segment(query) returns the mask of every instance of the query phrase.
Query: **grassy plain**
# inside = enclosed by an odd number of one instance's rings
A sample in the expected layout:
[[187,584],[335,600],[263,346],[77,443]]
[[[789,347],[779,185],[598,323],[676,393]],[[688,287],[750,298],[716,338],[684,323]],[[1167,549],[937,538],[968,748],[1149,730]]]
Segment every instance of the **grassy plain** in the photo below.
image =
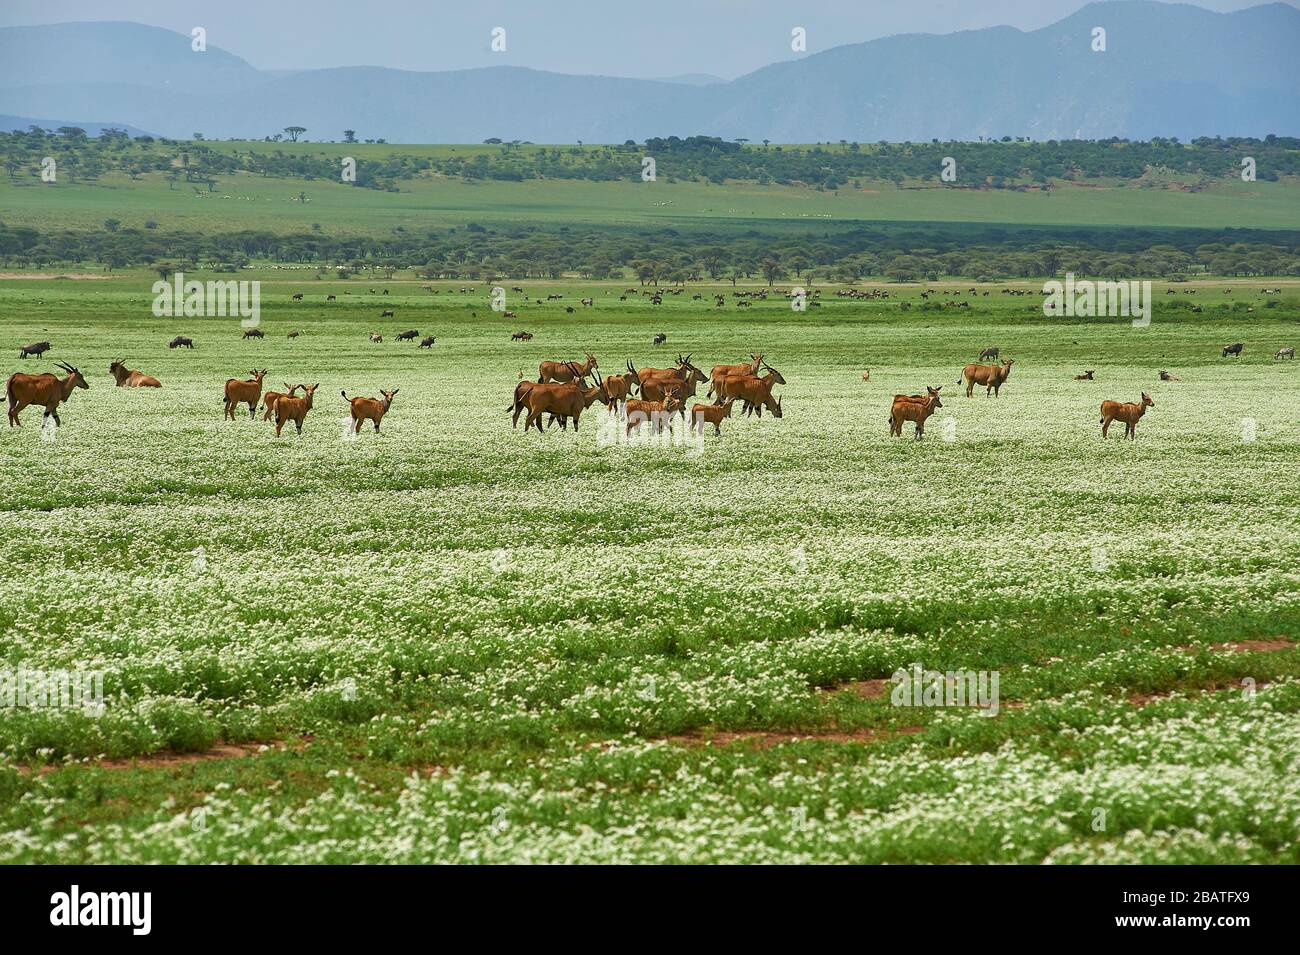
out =
[[[7,710],[0,722],[0,859],[7,861],[1155,861],[1300,861],[1300,655],[1293,646],[1300,607],[1300,365],[1270,357],[1300,339],[1300,289],[1290,284],[1273,309],[1254,283],[1200,285],[1201,316],[1168,309],[1159,283],[1153,322],[1045,320],[1037,297],[977,296],[973,308],[923,311],[916,287],[871,304],[835,299],[800,316],[779,298],[744,310],[686,296],[618,303],[619,284],[523,283],[534,298],[559,290],[566,298],[503,320],[487,310],[487,287],[429,295],[413,280],[294,281],[265,272],[262,341],[242,342],[236,320],[152,318],[145,272],[102,281],[0,281],[0,335],[9,372],[49,366],[15,359],[18,344],[45,337],[92,382],[63,409],[64,428],[43,437],[33,408],[0,453],[0,645],[4,666],[103,670],[107,709],[97,718],[66,710]],[[689,352],[705,368],[761,349],[786,378],[783,419],[733,420],[695,447],[609,447],[594,407],[577,433],[512,431],[505,410],[519,373],[588,348],[608,373]],[[270,382],[322,382],[303,437],[275,438],[267,422],[221,421],[222,382],[264,366]],[[916,662],[935,670],[998,671],[1000,710],[891,706],[888,677]],[[885,421],[891,395],[942,383],[944,403],[921,441],[890,439]],[[960,395],[957,371],[990,343],[1018,361],[999,399]],[[381,434],[345,438],[341,396],[401,387]],[[1100,440],[1097,409],[1102,398],[1135,400],[1144,388],[1155,399],[1133,442]],[[106,367],[116,357],[163,379],[158,392],[113,389]],[[406,327],[439,336],[432,351],[391,340]],[[195,337],[193,353],[165,347],[177,332]],[[1247,343],[1240,360],[1219,358],[1230,341]],[[509,343],[514,328],[534,330],[532,343]],[[597,307],[565,314],[586,293]]]

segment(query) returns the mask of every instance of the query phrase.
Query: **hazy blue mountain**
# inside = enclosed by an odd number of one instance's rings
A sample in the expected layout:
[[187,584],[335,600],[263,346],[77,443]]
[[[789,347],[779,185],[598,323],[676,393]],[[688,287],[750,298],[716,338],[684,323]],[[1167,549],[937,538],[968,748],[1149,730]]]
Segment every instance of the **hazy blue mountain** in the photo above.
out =
[[[1278,2],[1223,15],[1185,4],[1125,0],[1090,4],[1062,21],[1029,33],[1005,26],[943,35],[913,34],[848,45],[764,68],[730,82],[683,76],[660,81],[557,74],[510,66],[432,73],[363,67],[297,71],[261,71],[215,47],[195,54],[187,36],[129,23],[87,23],[0,29],[0,111],[18,115],[110,117],[166,136],[261,137],[292,125],[306,126],[310,139],[340,139],[344,128],[395,142],[476,142],[491,136],[540,142],[618,142],[650,136],[704,134],[780,142],[914,140],[1024,135],[1039,139],[1300,133],[1300,10]],[[1107,51],[1091,50],[1091,30],[1106,29]]]
[[124,123],[100,122],[88,122],[35,118],[0,114],[0,131],[7,132],[18,130],[25,131],[34,125],[46,130],[56,130],[62,127],[75,127],[83,129],[89,137],[97,137],[105,127],[122,130],[132,137],[152,134]]
[[673,76],[654,78],[659,81],[694,86],[704,86],[720,84],[727,82],[724,78],[709,73],[687,73]]

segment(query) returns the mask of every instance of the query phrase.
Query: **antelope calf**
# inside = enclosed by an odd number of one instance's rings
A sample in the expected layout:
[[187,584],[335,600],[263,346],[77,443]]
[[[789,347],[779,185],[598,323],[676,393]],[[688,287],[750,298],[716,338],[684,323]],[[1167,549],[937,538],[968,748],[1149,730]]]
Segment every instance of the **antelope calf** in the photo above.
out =
[[241,381],[237,379],[230,379],[226,382],[224,392],[224,401],[225,407],[223,419],[235,420],[235,408],[240,404],[247,403],[249,407],[250,418],[255,418],[257,405],[261,395],[263,379],[267,373],[266,369],[250,371],[251,379],[246,381]]
[[162,385],[159,380],[151,376],[146,375],[138,370],[131,370],[126,367],[123,361],[118,360],[111,363],[109,370],[115,379],[117,387],[144,387],[158,388]]
[[393,399],[400,389],[394,389],[390,391],[381,390],[382,400],[365,397],[348,398],[345,391],[341,391],[342,397],[350,403],[351,427],[351,433],[358,434],[362,423],[367,420],[372,421],[375,434],[379,432],[381,421],[391,406]]
[[629,399],[626,404],[626,434],[629,435],[647,420],[651,422],[651,434],[660,434],[666,425],[671,429],[671,421],[683,408],[683,402],[677,390],[671,388],[661,401],[649,401],[641,399]]
[[1001,365],[988,365],[970,364],[964,367],[957,384],[967,383],[966,394],[968,398],[972,397],[973,388],[978,384],[986,387],[986,397],[990,395],[997,397],[1001,386],[1008,378],[1011,367],[1014,363],[1014,359],[1007,359],[1002,361]]
[[10,426],[22,426],[17,416],[27,405],[42,405],[45,409],[44,419],[53,418],[55,425],[60,427],[61,423],[56,407],[70,398],[74,388],[88,389],[88,384],[79,370],[61,361],[56,366],[68,373],[62,380],[50,373],[34,375],[15,373],[6,380],[5,391],[8,402],[8,417]]
[[301,436],[303,420],[308,411],[312,408],[314,392],[320,386],[317,384],[303,386],[304,396],[300,398],[286,396],[279,399],[275,406],[276,436],[279,437],[284,423],[288,421],[293,421],[296,427],[297,433]]
[[1142,391],[1140,403],[1125,403],[1114,401],[1105,401],[1100,405],[1102,430],[1102,437],[1106,438],[1112,421],[1119,420],[1125,423],[1125,437],[1135,439],[1135,432],[1138,421],[1144,414],[1147,407],[1154,407],[1154,402],[1146,393]]
[[692,418],[698,434],[703,435],[706,424],[712,424],[715,429],[715,435],[721,436],[720,424],[723,419],[730,418],[733,404],[736,399],[732,397],[719,404],[710,404],[698,403],[692,406]]
[[903,422],[912,420],[915,424],[915,436],[918,441],[922,439],[926,420],[939,408],[943,407],[939,394],[941,387],[927,387],[927,395],[921,396],[895,395],[889,416],[890,432],[891,436],[901,437]]
[[284,397],[294,397],[296,391],[305,387],[303,384],[289,385],[287,382],[283,384],[288,389],[286,393],[271,391],[265,392],[262,399],[264,414],[262,420],[266,421],[270,419],[274,413],[275,403],[280,399]]

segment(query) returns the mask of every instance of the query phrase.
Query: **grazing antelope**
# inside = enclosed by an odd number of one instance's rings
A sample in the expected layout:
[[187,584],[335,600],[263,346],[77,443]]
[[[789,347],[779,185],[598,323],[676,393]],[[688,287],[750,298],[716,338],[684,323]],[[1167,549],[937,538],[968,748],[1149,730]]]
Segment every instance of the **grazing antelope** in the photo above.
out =
[[1282,347],[1275,352],[1274,359],[1277,360],[1283,358],[1295,359],[1295,347]]
[[1159,373],[1160,380],[1175,382],[1181,381],[1181,379],[1171,374],[1165,370],[1161,370]]
[[1154,402],[1146,393],[1142,391],[1140,403],[1125,403],[1107,400],[1102,402],[1100,408],[1103,439],[1107,437],[1109,427],[1114,420],[1118,419],[1125,423],[1125,437],[1134,438],[1137,423],[1144,414],[1147,407],[1154,407]]
[[692,407],[692,416],[696,430],[702,436],[706,423],[714,425],[716,435],[720,436],[720,426],[723,419],[731,417],[731,413],[735,398],[731,397],[720,403],[709,404],[697,403]]
[[379,433],[380,424],[384,416],[390,408],[394,397],[401,389],[394,389],[390,391],[381,390],[382,400],[365,397],[348,398],[345,391],[341,391],[342,397],[350,403],[351,425],[351,433],[358,434],[362,423],[367,420],[372,421],[375,433]]
[[436,336],[427,336],[420,341],[418,347],[423,348],[430,348],[436,343]]
[[179,335],[169,342],[168,347],[174,349],[180,347],[184,347],[189,349],[193,349],[193,342],[191,338]]
[[671,431],[671,420],[684,409],[684,404],[677,389],[670,387],[662,399],[655,401],[640,399],[629,399],[626,405],[626,435],[639,428],[642,423],[650,421],[652,434],[660,434],[666,425]]
[[126,367],[123,361],[118,360],[111,363],[109,370],[115,379],[117,387],[144,387],[158,388],[162,385],[159,380],[151,376],[146,375],[138,370],[131,370]]
[[287,339],[295,339],[299,337],[302,332],[298,330],[293,330],[295,331],[290,331],[287,335]]
[[917,441],[922,439],[926,420],[939,408],[943,407],[939,393],[942,387],[927,387],[927,395],[923,396],[894,395],[889,418],[891,436],[902,437],[902,424],[906,421],[915,421]]
[[626,401],[632,394],[633,389],[640,384],[639,374],[631,362],[627,361],[627,374],[604,377],[604,381],[608,398],[607,407],[610,412],[615,412],[620,404]]
[[300,398],[286,396],[279,399],[275,406],[276,436],[280,437],[284,422],[292,420],[295,424],[297,432],[301,436],[303,421],[307,412],[312,408],[314,392],[320,386],[316,384],[303,386],[304,396]]
[[225,383],[224,398],[225,409],[223,419],[235,420],[235,409],[239,404],[247,403],[249,407],[250,418],[255,418],[256,408],[261,395],[262,381],[268,371],[261,369],[250,371],[251,379],[246,381],[235,379],[230,379]]
[[584,352],[586,360],[580,364],[569,361],[544,361],[539,364],[539,374],[538,383],[556,382],[561,383],[571,381],[576,377],[580,379],[585,378],[593,372],[598,366],[595,356],[588,352]]
[[255,328],[244,330],[243,339],[260,339],[264,337],[264,333],[259,329]]
[[47,341],[42,341],[20,347],[20,353],[18,357],[24,359],[32,355],[40,357],[53,346]]
[[995,359],[999,358],[1000,350],[998,346],[984,348],[980,353],[978,357],[980,361]]
[[599,398],[603,398],[605,394],[603,381],[588,389],[582,389],[574,378],[566,382],[547,383],[521,382],[516,388],[515,420],[517,421],[519,405],[528,409],[528,414],[525,424],[525,431],[535,425],[540,433],[543,429],[541,418],[545,414],[550,415],[552,421],[559,419],[563,430],[567,430],[567,421],[572,419],[576,433],[582,411]]
[[399,341],[406,341],[413,340],[421,335],[418,330],[408,330],[398,334],[395,338]]
[[1222,350],[1221,357],[1226,357],[1231,354],[1235,357],[1239,357],[1244,347],[1242,343],[1238,342],[1224,347]]
[[517,331],[511,334],[511,341],[528,341],[533,339],[533,334],[526,331]]
[[773,396],[772,389],[775,384],[786,383],[777,371],[768,367],[768,374],[761,377],[746,374],[725,376],[719,384],[718,397],[723,399],[738,398],[742,400],[747,417],[755,411],[760,419],[764,406],[777,418],[783,418],[783,411],[780,400]]
[[1007,359],[1002,361],[1001,365],[986,365],[970,364],[965,367],[958,381],[959,386],[965,380],[967,384],[966,397],[970,398],[976,384],[986,386],[986,397],[991,394],[996,397],[1002,384],[1008,379],[1011,367],[1014,363],[1014,359]]
[[718,383],[725,377],[742,374],[757,375],[758,370],[762,363],[764,357],[760,354],[752,354],[750,364],[717,365],[712,368],[710,374],[711,385],[706,396],[713,397],[717,392]]
[[1083,374],[1075,376],[1073,380],[1080,381],[1091,381],[1095,380],[1094,377],[1095,370],[1086,370]]
[[297,390],[306,387],[302,384],[290,385],[287,382],[283,384],[288,389],[286,393],[271,391],[265,392],[262,397],[264,414],[262,420],[265,421],[270,420],[274,413],[275,403],[280,399],[284,397],[294,397]]
[[56,366],[68,373],[61,379],[50,373],[31,375],[23,373],[14,373],[6,380],[5,391],[8,402],[8,415],[10,427],[22,425],[17,415],[28,405],[40,405],[44,407],[43,424],[45,419],[52,418],[56,426],[62,425],[56,409],[60,404],[69,400],[74,388],[88,389],[88,384],[79,370],[63,362],[57,362]]

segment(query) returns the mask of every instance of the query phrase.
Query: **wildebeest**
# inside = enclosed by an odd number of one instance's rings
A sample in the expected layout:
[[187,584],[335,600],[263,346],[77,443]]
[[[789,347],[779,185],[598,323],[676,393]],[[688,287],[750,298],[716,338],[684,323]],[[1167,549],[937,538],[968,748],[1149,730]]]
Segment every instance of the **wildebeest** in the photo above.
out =
[[418,347],[423,348],[428,348],[433,346],[436,341],[436,336],[427,336],[420,341]]
[[24,359],[30,356],[42,357],[45,352],[49,350],[52,346],[49,341],[41,341],[20,347],[19,359]]
[[1118,419],[1125,423],[1125,436],[1134,439],[1137,423],[1144,414],[1147,407],[1153,407],[1155,402],[1143,391],[1139,403],[1125,403],[1107,400],[1102,402],[1100,408],[1101,412],[1102,436],[1106,439],[1111,422]]
[[304,293],[294,293],[292,296],[292,301],[302,301],[304,297]]
[[398,334],[395,338],[399,341],[404,341],[413,340],[419,336],[419,330],[408,330]]
[[223,419],[235,420],[235,409],[239,404],[248,403],[251,418],[255,418],[256,408],[261,395],[263,379],[267,373],[266,369],[259,370],[253,369],[250,380],[228,379],[224,389],[224,410]]
[[168,347],[173,349],[180,347],[193,348],[193,343],[191,338],[177,335],[174,339],[170,341]]
[[1295,347],[1282,347],[1275,352],[1274,359],[1277,360],[1283,358],[1295,359]]
[[325,301],[336,301],[336,295],[334,294],[328,294]]
[[160,381],[137,370],[128,369],[123,360],[116,360],[110,364],[109,372],[114,376],[117,387],[148,387],[157,388],[161,387]]
[[287,335],[287,339],[295,339],[300,336],[301,332],[297,330],[293,330],[295,331],[290,331]]
[[369,420],[373,422],[374,433],[378,433],[382,419],[391,406],[393,399],[400,389],[394,389],[390,391],[381,390],[382,400],[365,397],[348,398],[345,391],[341,391],[342,397],[350,403],[351,433],[357,434],[363,422]]
[[566,382],[571,380],[575,377],[584,378],[591,374],[598,366],[595,356],[589,352],[585,352],[585,361],[581,363],[566,361],[544,361],[539,364],[539,374],[538,383],[557,382]]
[[292,420],[295,424],[297,432],[301,436],[303,421],[307,412],[312,408],[314,392],[319,387],[319,383],[303,386],[304,396],[300,398],[287,396],[280,398],[275,405],[276,436],[280,437],[284,422]]
[[1008,378],[1014,359],[1007,359],[1002,361],[1001,365],[990,365],[986,366],[975,364],[966,365],[957,383],[967,382],[966,397],[972,397],[973,388],[978,384],[986,387],[986,397],[990,395],[997,396],[1001,386]]
[[1224,347],[1222,350],[1221,357],[1226,357],[1230,354],[1237,358],[1242,352],[1244,347],[1242,343],[1238,342]]
[[667,337],[665,333],[657,333],[653,338],[653,344],[657,346],[666,343]]
[[999,347],[994,346],[983,349],[978,356],[979,360],[998,359],[1000,352]]
[[244,330],[243,338],[248,339],[253,338],[260,339],[264,337],[264,333],[258,328],[253,328]]
[[511,334],[511,341],[525,341],[532,340],[534,336],[532,333],[525,331],[517,331]]
[[394,310],[390,309],[384,309],[381,313],[381,317],[394,317]]
[[8,415],[10,427],[21,426],[18,415],[27,405],[41,405],[46,409],[42,419],[53,418],[56,427],[62,425],[56,410],[58,406],[69,399],[74,388],[88,389],[88,384],[79,370],[63,362],[57,362],[56,366],[68,373],[61,379],[50,373],[32,375],[14,372],[6,381],[5,392],[8,402]]
[[891,407],[889,418],[891,436],[901,437],[903,423],[912,420],[915,424],[915,436],[917,440],[922,440],[925,422],[942,404],[939,393],[942,387],[928,387],[926,396],[916,395],[895,395]]

